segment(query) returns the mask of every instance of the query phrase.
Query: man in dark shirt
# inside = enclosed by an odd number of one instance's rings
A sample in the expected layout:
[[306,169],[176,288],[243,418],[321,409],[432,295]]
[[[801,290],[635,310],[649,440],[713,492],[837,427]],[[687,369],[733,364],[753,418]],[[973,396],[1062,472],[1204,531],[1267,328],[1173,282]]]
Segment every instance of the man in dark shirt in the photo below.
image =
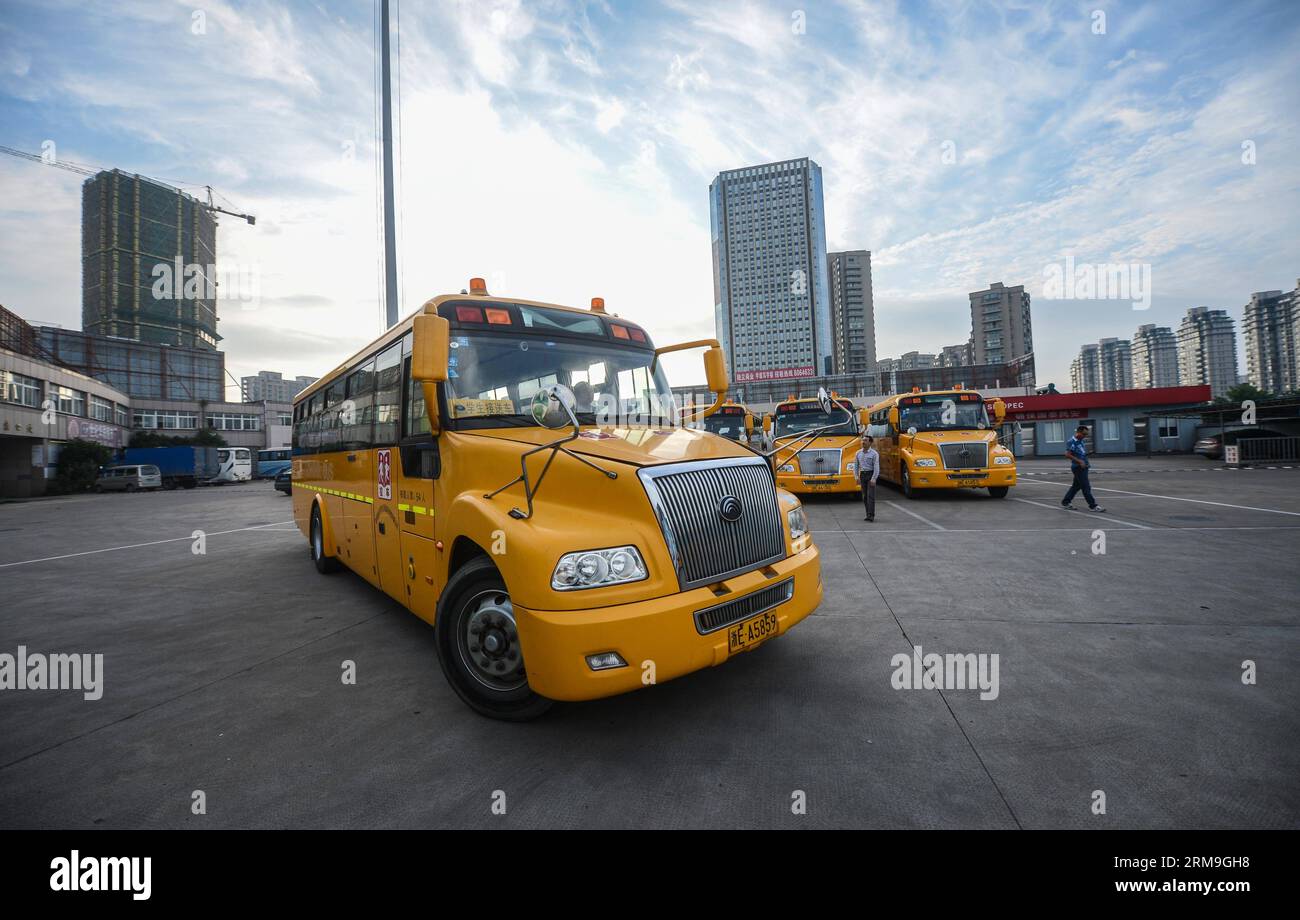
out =
[[1073,482],[1060,504],[1067,510],[1076,510],[1071,503],[1077,493],[1082,492],[1091,512],[1101,513],[1106,510],[1095,501],[1090,487],[1089,476],[1090,463],[1087,458],[1085,442],[1088,432],[1088,427],[1081,425],[1076,428],[1075,436],[1067,442],[1065,455],[1070,459],[1073,473]]

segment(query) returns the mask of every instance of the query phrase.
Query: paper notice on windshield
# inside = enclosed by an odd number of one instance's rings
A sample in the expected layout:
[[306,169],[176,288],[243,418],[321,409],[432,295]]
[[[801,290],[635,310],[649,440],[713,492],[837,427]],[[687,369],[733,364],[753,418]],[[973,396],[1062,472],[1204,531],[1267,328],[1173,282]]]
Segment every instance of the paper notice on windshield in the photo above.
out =
[[517,414],[514,404],[511,399],[473,399],[457,398],[450,401],[451,417],[468,417]]

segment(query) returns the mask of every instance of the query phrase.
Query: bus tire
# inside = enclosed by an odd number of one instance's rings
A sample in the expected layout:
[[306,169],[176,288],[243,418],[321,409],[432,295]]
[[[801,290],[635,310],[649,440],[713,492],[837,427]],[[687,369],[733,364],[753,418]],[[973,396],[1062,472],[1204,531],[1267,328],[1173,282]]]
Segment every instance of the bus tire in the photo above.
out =
[[[528,685],[508,591],[504,581],[492,561],[485,556],[476,558],[462,566],[449,581],[443,593],[435,623],[435,642],[442,671],[458,697],[474,711],[489,718],[517,722],[529,721],[543,715],[554,702],[537,694]],[[498,646],[489,652],[484,637]]]
[[1006,498],[1010,487],[1004,486],[996,486],[994,487],[989,487],[989,493],[992,498],[999,499]]
[[339,561],[335,558],[326,554],[324,546],[323,524],[318,506],[314,506],[311,515],[309,546],[312,560],[318,572],[322,574],[330,574],[338,571],[340,567]]
[[916,496],[911,484],[910,473],[906,463],[902,463],[900,471],[900,489],[904,497],[913,500]]

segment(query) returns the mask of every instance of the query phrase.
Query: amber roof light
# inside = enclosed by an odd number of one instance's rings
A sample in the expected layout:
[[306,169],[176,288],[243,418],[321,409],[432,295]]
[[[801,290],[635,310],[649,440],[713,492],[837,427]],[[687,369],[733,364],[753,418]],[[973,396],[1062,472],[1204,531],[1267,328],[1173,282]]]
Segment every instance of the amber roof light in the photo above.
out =
[[591,300],[590,308],[592,312],[605,314],[605,300],[601,297],[593,297]]
[[475,277],[470,279],[469,286],[469,293],[477,295],[487,295],[488,292],[484,278]]

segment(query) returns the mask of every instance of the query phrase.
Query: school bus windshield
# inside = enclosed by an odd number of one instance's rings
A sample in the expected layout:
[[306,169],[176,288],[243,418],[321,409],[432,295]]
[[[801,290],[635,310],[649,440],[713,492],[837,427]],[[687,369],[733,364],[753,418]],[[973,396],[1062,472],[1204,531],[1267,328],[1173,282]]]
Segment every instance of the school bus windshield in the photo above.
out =
[[673,395],[660,365],[652,373],[653,350],[581,341],[519,331],[483,333],[458,330],[452,334],[446,397],[451,423],[458,428],[530,426],[535,424],[529,414],[531,400],[538,391],[559,383],[569,387],[575,396],[575,415],[581,424],[673,424],[677,416]]
[[981,398],[977,394],[965,393],[961,394],[940,394],[906,397],[899,400],[900,430],[906,432],[913,427],[918,431],[933,431],[982,428],[988,427],[986,411]]
[[804,407],[783,412],[780,406],[775,414],[774,431],[776,437],[792,436],[829,425],[835,426],[821,434],[834,436],[843,435],[855,436],[858,432],[856,419],[847,407],[827,413],[822,410],[819,404],[811,403]]
[[710,416],[703,418],[699,425],[709,432],[738,441],[744,432],[744,425],[745,413],[743,409],[731,407],[723,407]]

